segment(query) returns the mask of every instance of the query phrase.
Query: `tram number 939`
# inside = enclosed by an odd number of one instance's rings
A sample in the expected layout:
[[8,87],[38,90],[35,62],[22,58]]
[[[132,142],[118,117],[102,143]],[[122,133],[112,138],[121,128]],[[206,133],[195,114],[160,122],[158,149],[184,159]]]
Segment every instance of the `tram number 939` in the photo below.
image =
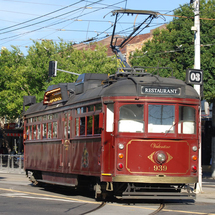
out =
[[154,165],[154,171],[167,171],[167,166],[163,165],[164,166],[160,165],[161,166]]

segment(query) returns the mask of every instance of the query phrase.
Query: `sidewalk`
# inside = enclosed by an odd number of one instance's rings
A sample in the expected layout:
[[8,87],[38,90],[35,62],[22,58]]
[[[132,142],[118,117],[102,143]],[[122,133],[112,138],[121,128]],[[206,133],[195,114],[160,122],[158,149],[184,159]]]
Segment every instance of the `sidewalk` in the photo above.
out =
[[215,179],[211,177],[211,173],[209,172],[203,172],[202,183],[202,192],[197,194],[197,196],[196,201],[199,202],[215,203]]

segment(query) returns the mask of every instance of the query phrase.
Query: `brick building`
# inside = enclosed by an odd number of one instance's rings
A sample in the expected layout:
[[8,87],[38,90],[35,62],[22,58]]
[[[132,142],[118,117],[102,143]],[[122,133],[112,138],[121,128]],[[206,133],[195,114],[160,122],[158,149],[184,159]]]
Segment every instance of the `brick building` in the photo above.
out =
[[[160,29],[166,29],[166,25],[163,25],[155,29],[150,30],[150,33],[142,34],[138,35],[134,38],[122,49],[121,48],[121,52],[126,58],[127,62],[129,62],[129,57],[136,49],[140,50],[146,41],[151,40],[153,36],[153,31],[154,31],[159,28]],[[114,55],[110,47],[111,37],[111,36],[97,42],[89,43],[87,44],[83,43],[75,45],[73,47],[79,50],[85,50],[89,49],[94,50],[96,49],[96,45],[100,45],[100,44],[107,47],[107,55],[110,56]],[[117,40],[117,44],[120,44],[124,39],[122,38],[117,35],[114,37],[118,37]]]

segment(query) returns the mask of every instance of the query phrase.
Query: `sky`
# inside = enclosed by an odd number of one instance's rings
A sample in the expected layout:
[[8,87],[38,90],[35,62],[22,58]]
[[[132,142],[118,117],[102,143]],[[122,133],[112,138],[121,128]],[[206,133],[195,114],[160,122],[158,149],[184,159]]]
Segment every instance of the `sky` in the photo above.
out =
[[[13,46],[14,46],[20,49],[20,54],[27,55],[29,47],[33,45],[33,41],[52,40],[58,43],[61,39],[66,42],[79,43],[93,38],[95,42],[102,39],[112,34],[113,24],[115,20],[115,16],[112,15],[111,11],[124,8],[138,10],[147,10],[159,12],[161,14],[173,15],[174,10],[185,4],[189,4],[191,0],[147,0],[67,0],[0,0],[0,48],[6,48],[11,51]],[[148,17],[145,15],[129,15],[131,16],[125,15],[121,17],[117,24],[116,33],[125,36],[131,33],[134,25],[136,26]],[[152,29],[169,22],[174,18],[170,16],[160,16],[152,21],[149,26],[141,32],[141,34],[148,33]]]

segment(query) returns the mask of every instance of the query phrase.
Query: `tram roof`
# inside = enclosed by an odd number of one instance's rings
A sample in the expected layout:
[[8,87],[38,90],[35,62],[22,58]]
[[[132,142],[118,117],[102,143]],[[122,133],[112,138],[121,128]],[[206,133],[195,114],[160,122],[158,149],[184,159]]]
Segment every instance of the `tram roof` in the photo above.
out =
[[[83,74],[79,77],[75,83],[67,83],[55,85],[50,86],[47,90],[46,93],[52,90],[57,89],[66,90],[66,92],[60,92],[65,95],[62,103],[61,101],[61,106],[76,104],[87,101],[98,99],[102,97],[124,96],[153,97],[163,97],[184,98],[199,99],[198,94],[192,86],[188,85],[181,80],[173,78],[165,78],[147,73],[141,73],[133,74],[129,75],[128,73],[119,73],[108,78],[107,79],[107,75],[101,74]],[[24,115],[31,114],[49,109],[53,109],[56,108],[56,105],[47,105],[42,102],[37,104],[31,105]],[[69,95],[67,99],[65,99],[65,96]]]

